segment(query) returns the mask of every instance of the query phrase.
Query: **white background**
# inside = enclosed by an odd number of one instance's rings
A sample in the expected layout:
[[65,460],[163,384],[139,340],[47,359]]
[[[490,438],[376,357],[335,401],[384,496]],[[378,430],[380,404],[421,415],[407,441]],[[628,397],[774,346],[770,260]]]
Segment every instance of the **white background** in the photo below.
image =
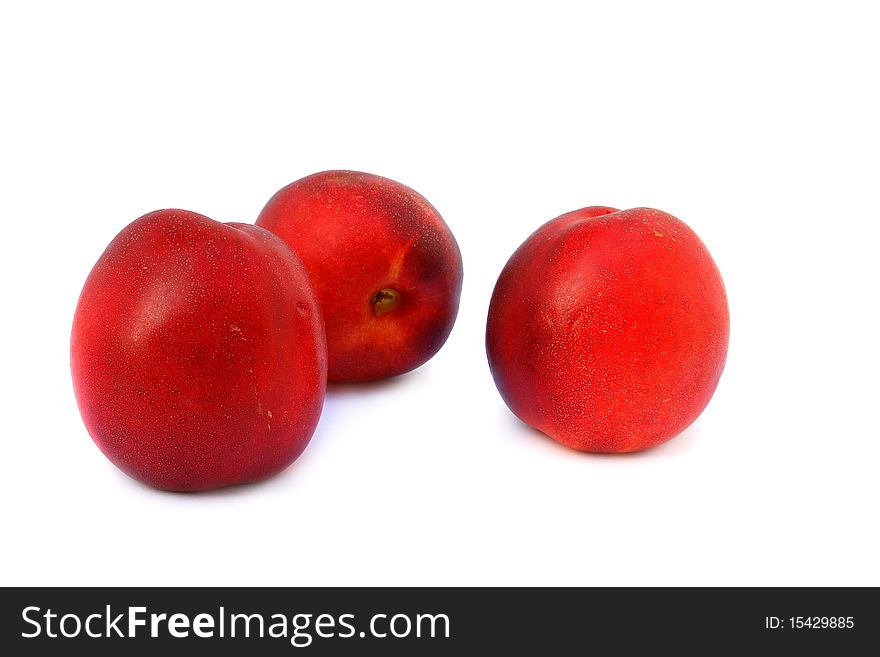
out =
[[[435,584],[659,585],[878,585],[878,293],[880,108],[877,71],[880,54],[872,3],[740,2],[723,11],[714,3],[455,3],[143,3],[7,3],[0,12],[0,216],[2,220],[2,547],[2,584],[245,585]],[[90,269],[112,236],[141,214],[163,207],[189,208],[222,221],[252,221],[275,190],[299,177],[328,168],[354,168],[397,179],[421,192],[441,211],[459,241],[466,266],[460,317],[444,350],[417,372],[386,383],[332,388],[311,446],[291,468],[265,483],[206,494],[168,494],[146,488],[120,474],[95,448],[78,416],[69,376],[68,339],[77,296]],[[569,210],[596,204],[658,207],[686,220],[708,245],[727,283],[733,325],[728,364],[714,400],[692,429],[659,449],[631,456],[597,456],[570,451],[524,427],[506,410],[487,369],[483,341],[486,310],[495,279],[511,253],[538,224]]]

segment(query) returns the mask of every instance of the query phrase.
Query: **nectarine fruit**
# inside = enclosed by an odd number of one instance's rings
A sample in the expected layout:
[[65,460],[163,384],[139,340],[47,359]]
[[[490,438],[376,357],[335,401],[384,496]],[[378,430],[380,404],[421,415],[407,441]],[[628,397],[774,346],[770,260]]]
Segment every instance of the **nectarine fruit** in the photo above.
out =
[[459,248],[447,225],[428,201],[409,187],[376,175],[351,171],[326,171],[298,180],[277,192],[261,212],[256,223],[284,239],[304,262],[317,292],[325,320],[328,348],[328,376],[331,381],[363,381],[393,376],[410,371],[430,359],[446,341],[457,315],[462,282],[462,263]]
[[282,241],[264,229],[245,224],[221,224],[196,213],[179,210],[164,210],[148,214],[130,224],[111,242],[87,278],[76,309],[71,340],[71,365],[75,394],[84,423],[96,444],[115,465],[134,478],[160,489],[191,491],[259,480],[280,471],[296,459],[311,439],[322,409],[326,377],[326,346],[319,306],[303,265]]
[[663,211],[641,208],[620,211],[605,207],[590,207],[563,215],[538,228],[516,251],[505,266],[493,292],[488,315],[486,345],[491,372],[504,401],[521,420],[567,446],[590,452],[629,452],[651,448],[679,434],[701,414],[716,389],[726,359],[729,331],[728,307],[722,278],[706,247],[686,224]]

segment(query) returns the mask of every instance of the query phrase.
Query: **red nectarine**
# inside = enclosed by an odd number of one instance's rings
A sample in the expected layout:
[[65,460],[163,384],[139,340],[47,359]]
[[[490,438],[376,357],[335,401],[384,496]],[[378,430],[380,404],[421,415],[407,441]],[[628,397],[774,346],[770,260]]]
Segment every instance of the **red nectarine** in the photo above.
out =
[[130,476],[158,488],[181,491],[199,490],[259,480],[280,471],[298,457],[309,441],[321,414],[326,378],[326,347],[320,310],[302,264],[282,241],[264,229],[242,224],[222,224],[188,211],[164,210],[147,214],[123,229],[103,253],[85,283],[76,309],[71,340],[71,364],[75,393],[84,423],[95,442],[111,461]]
[[521,420],[560,442],[579,450],[598,452],[628,452],[651,448],[679,434],[700,415],[716,389],[726,359],[729,330],[728,307],[722,278],[706,247],[686,224],[665,212],[644,208],[622,211],[594,206],[566,214],[543,225],[522,244],[504,267],[493,293],[488,316],[486,343],[491,372],[504,401]]
[[327,171],[298,180],[276,193],[262,211],[256,223],[280,236],[292,247],[308,269],[323,311],[328,343],[329,379],[333,381],[362,381],[398,375],[418,367],[434,355],[446,341],[457,315],[462,281],[462,260],[456,241],[437,211],[421,195],[400,183],[374,175],[351,171]]

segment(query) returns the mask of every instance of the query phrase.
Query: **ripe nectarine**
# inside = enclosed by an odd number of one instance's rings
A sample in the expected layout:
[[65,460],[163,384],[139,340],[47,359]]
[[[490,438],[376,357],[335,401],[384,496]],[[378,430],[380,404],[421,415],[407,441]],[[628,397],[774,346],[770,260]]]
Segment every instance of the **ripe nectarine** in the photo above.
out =
[[296,459],[308,443],[321,414],[326,380],[326,347],[320,311],[304,267],[285,244],[269,232],[251,225],[218,223],[194,212],[164,210],[147,214],[124,228],[103,253],[86,281],[76,309],[71,340],[71,367],[76,397],[84,423],[95,442],[113,463],[135,479],[165,490],[191,491],[259,480],[276,473]]
[[458,245],[443,219],[427,200],[413,190],[397,182],[371,174],[351,171],[324,171],[299,180],[277,192],[262,211],[256,223],[286,240],[307,267],[323,311],[328,343],[329,379],[333,381],[364,381],[397,375],[414,369],[432,357],[446,341],[457,315],[462,282],[462,262]]
[[521,420],[571,448],[596,452],[631,452],[656,446],[680,433],[698,417],[714,393],[726,359],[729,330],[728,307],[722,278],[707,249],[690,228],[668,213],[646,208],[618,211],[612,208],[590,207],[563,215],[538,228],[515,252],[502,271],[491,299],[485,342],[492,375],[505,402]]

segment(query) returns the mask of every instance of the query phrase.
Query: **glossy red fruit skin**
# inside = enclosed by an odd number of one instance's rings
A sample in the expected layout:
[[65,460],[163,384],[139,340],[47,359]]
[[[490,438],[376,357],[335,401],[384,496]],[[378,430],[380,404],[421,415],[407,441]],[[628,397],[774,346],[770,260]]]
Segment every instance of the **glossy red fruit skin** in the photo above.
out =
[[[406,373],[430,359],[447,340],[457,315],[462,283],[462,258],[455,238],[437,211],[419,193],[395,181],[367,173],[351,171],[325,171],[299,180],[276,192],[259,215],[256,223],[281,237],[298,254],[308,270],[323,311],[327,334],[330,381],[357,381],[380,379]],[[376,315],[374,304],[375,295],[385,288],[399,292],[399,304],[393,311]]]
[[713,395],[725,364],[729,335],[728,303],[720,273],[705,246],[687,225],[667,213],[643,207],[622,211],[604,207],[590,207],[563,215],[538,228],[516,251],[503,269],[492,295],[487,324],[486,345],[491,372],[505,403],[522,421],[575,450],[595,452],[630,452],[652,448],[679,434],[699,416]]
[[71,340],[71,367],[75,394],[84,423],[96,444],[115,465],[132,477],[151,486],[172,491],[196,491],[261,480],[284,469],[304,451],[319,420],[325,391],[326,347],[319,307],[304,268],[287,246],[267,231],[247,224],[221,224],[196,213],[180,210],[161,210],[144,215],[122,230],[103,253],[86,281],[76,309]]

